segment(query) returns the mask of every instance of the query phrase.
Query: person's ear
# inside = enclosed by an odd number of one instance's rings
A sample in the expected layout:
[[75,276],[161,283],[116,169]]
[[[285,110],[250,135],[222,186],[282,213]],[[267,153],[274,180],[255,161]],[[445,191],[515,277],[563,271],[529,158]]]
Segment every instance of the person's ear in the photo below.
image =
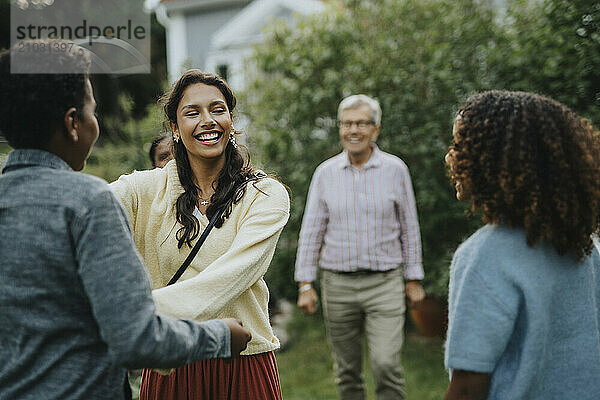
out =
[[375,130],[372,136],[371,140],[374,142],[376,141],[380,132],[381,125],[380,124],[376,124],[378,125],[375,125]]
[[78,141],[78,124],[79,124],[77,116],[77,112],[76,108],[72,107],[65,112],[64,118],[64,124],[66,132],[68,138],[75,143]]

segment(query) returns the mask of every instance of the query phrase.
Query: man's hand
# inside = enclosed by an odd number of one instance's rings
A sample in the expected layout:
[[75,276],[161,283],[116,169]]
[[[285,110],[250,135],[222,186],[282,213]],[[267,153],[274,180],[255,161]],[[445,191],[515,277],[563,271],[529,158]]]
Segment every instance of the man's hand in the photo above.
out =
[[[301,282],[299,285],[300,291],[298,296],[297,305],[303,310],[306,315],[314,314],[316,311],[316,303],[318,299],[318,295],[312,286],[310,282]],[[307,287],[306,285],[310,285],[310,289],[303,289]]]
[[231,333],[231,357],[235,357],[239,356],[240,352],[247,348],[247,343],[251,340],[252,336],[249,330],[243,327],[243,323],[239,319],[233,318],[227,318],[222,320],[225,322],[229,328]]
[[425,297],[425,292],[421,284],[417,281],[408,281],[405,285],[406,296],[408,297],[410,307],[416,307]]

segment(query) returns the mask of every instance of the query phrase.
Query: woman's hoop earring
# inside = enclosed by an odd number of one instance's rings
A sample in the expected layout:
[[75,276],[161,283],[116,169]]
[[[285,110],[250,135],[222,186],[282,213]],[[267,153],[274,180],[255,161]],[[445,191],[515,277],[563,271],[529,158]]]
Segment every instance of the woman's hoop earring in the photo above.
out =
[[173,138],[174,142],[178,143],[180,138],[179,135],[174,132],[173,133]]

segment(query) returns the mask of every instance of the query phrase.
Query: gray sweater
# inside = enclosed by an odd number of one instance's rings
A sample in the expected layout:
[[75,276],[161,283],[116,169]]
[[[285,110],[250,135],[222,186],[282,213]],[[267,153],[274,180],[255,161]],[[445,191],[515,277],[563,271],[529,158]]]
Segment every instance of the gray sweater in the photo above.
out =
[[73,171],[65,162],[53,154],[38,150],[15,150],[10,154],[0,179],[0,399],[121,399],[125,368],[169,368],[207,358],[230,357],[230,332],[222,321],[197,322],[180,320],[156,315],[149,279],[135,247],[124,211],[103,180]]

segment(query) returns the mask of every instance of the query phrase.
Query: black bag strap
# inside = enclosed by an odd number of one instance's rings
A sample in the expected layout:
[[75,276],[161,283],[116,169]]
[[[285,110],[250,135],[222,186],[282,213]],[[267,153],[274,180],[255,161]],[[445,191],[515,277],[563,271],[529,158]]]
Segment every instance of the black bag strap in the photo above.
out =
[[[167,286],[174,284],[180,278],[196,255],[206,238],[215,224],[218,218],[221,214],[223,210],[219,210],[219,211],[215,213],[204,230],[199,239],[196,243],[188,256],[184,262],[178,270],[173,276],[168,283]],[[245,180],[240,187],[252,181],[255,181],[259,179],[267,176],[267,174],[260,170],[257,170],[255,175]]]
[[177,281],[185,271],[191,262],[194,258],[208,235],[215,224],[217,220],[221,213],[222,212],[218,211],[213,216],[204,230],[188,256],[178,270],[173,276],[168,283],[167,286],[176,283]]

